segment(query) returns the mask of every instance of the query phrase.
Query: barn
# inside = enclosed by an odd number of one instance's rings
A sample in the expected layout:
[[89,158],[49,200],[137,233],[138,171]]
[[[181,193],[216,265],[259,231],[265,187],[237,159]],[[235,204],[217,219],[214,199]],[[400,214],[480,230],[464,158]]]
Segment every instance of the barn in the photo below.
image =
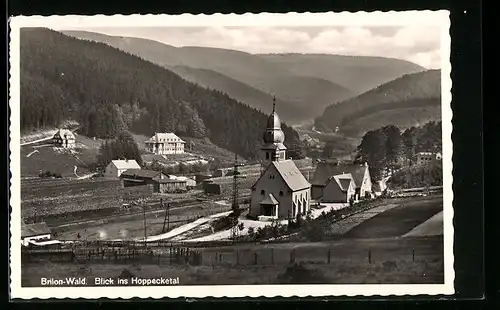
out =
[[121,174],[120,177],[122,181],[122,186],[125,187],[136,186],[150,184],[159,184],[156,182],[163,179],[167,179],[166,175],[159,171],[148,170],[136,169],[128,169]]
[[129,169],[141,169],[140,165],[135,161],[137,160],[130,160],[124,159],[126,160],[112,160],[108,165],[105,170],[105,174],[104,172],[105,177],[114,178],[118,178],[125,171]]

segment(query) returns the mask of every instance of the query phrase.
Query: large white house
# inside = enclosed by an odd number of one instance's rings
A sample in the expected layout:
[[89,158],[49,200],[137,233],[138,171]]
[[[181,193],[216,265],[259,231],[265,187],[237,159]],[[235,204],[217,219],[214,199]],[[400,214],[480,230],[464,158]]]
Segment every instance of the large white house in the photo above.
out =
[[249,215],[254,218],[294,218],[299,214],[303,215],[310,211],[310,192],[311,186],[292,160],[287,160],[285,156],[286,147],[284,145],[284,134],[281,128],[281,122],[275,111],[275,107],[273,103],[273,111],[267,121],[267,128],[263,135],[264,145],[262,148],[263,158],[265,167],[260,177],[251,188],[251,195]]
[[166,154],[180,154],[184,153],[184,147],[186,142],[181,139],[173,133],[156,133],[152,137],[145,142],[145,147],[147,151],[157,154],[161,155]]
[[129,160],[125,159],[127,160],[112,160],[108,165],[105,170],[105,177],[115,178],[120,177],[121,174],[125,171],[129,169],[141,169],[140,165],[135,161],[137,160]]

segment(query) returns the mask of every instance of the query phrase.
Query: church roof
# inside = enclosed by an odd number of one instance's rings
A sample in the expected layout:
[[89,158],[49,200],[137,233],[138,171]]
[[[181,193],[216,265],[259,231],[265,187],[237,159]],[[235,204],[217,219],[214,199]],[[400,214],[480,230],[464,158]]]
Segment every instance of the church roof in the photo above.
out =
[[259,203],[262,205],[278,205],[279,203],[276,198],[275,198],[273,194],[267,194],[264,199]]
[[277,143],[281,144],[285,141],[285,136],[281,128],[281,121],[278,115],[275,110],[275,98],[273,98],[273,108],[272,112],[269,116],[266,123],[266,129],[263,134],[263,139],[265,144],[270,144]]
[[[273,166],[275,167],[279,174],[286,184],[289,189],[293,191],[301,190],[310,187],[310,184],[303,175],[292,160],[285,160],[283,161],[274,161],[270,163],[266,170]],[[252,185],[252,189],[259,182],[262,176]]]
[[282,143],[268,143],[264,145],[263,145],[261,149],[264,150],[285,150],[287,149],[285,145]]
[[281,121],[278,115],[274,110],[269,116],[267,120],[267,125],[266,127],[270,129],[281,129]]
[[311,183],[315,185],[325,185],[328,180],[333,176],[338,175],[349,173],[352,175],[356,187],[360,187],[362,183],[366,170],[368,166],[364,164],[350,164],[326,162],[323,162],[318,164]]

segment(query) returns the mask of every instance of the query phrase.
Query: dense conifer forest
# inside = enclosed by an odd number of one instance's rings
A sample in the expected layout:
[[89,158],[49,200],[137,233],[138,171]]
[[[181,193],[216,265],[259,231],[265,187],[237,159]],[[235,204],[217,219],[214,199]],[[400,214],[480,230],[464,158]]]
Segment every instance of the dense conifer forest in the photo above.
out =
[[[82,135],[100,138],[114,138],[121,132],[128,129],[134,132],[149,135],[158,132],[172,131],[180,135],[198,138],[207,137],[215,144],[248,158],[253,158],[258,156],[267,116],[259,111],[235,100],[221,92],[207,89],[186,81],[173,72],[104,44],[76,39],[48,29],[38,28],[26,28],[21,30],[21,131],[27,131],[40,128],[58,126],[65,120],[72,119],[80,122]],[[286,136],[285,144],[291,147],[301,143],[297,133],[290,127],[283,124],[283,130]]]

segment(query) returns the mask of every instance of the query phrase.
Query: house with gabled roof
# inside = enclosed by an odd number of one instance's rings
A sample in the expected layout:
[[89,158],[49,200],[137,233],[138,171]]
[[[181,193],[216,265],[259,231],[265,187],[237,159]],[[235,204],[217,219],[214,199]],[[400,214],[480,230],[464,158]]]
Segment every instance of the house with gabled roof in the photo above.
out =
[[361,199],[368,196],[371,196],[372,192],[372,182],[369,170],[369,167],[367,163],[362,164],[356,163],[343,163],[326,161],[318,163],[311,182],[312,186],[312,195],[313,199],[320,199],[323,194],[323,190],[331,177],[349,173],[352,175],[356,188],[356,199]]
[[262,149],[262,155],[265,168],[258,179],[251,187],[251,194],[249,216],[255,218],[294,218],[298,216],[307,214],[310,210],[310,184],[292,160],[285,158],[284,134],[281,129],[281,123],[273,105],[273,112],[268,118],[266,131],[263,136],[264,142]]
[[355,200],[356,189],[356,185],[353,176],[349,173],[330,177],[323,189],[323,194],[319,201],[326,203],[348,203],[351,199]]
[[155,133],[152,137],[145,142],[145,149],[150,152],[158,155],[173,154],[183,154],[185,145],[186,142],[173,133]]
[[74,148],[76,144],[76,140],[75,136],[70,130],[66,129],[59,129],[54,135],[52,139],[54,145],[58,147],[69,148]]
[[109,163],[105,169],[104,176],[107,177],[112,178],[116,178],[120,177],[122,173],[129,169],[141,169],[140,165],[138,164],[136,160],[130,160],[127,159],[123,160],[113,160]]

